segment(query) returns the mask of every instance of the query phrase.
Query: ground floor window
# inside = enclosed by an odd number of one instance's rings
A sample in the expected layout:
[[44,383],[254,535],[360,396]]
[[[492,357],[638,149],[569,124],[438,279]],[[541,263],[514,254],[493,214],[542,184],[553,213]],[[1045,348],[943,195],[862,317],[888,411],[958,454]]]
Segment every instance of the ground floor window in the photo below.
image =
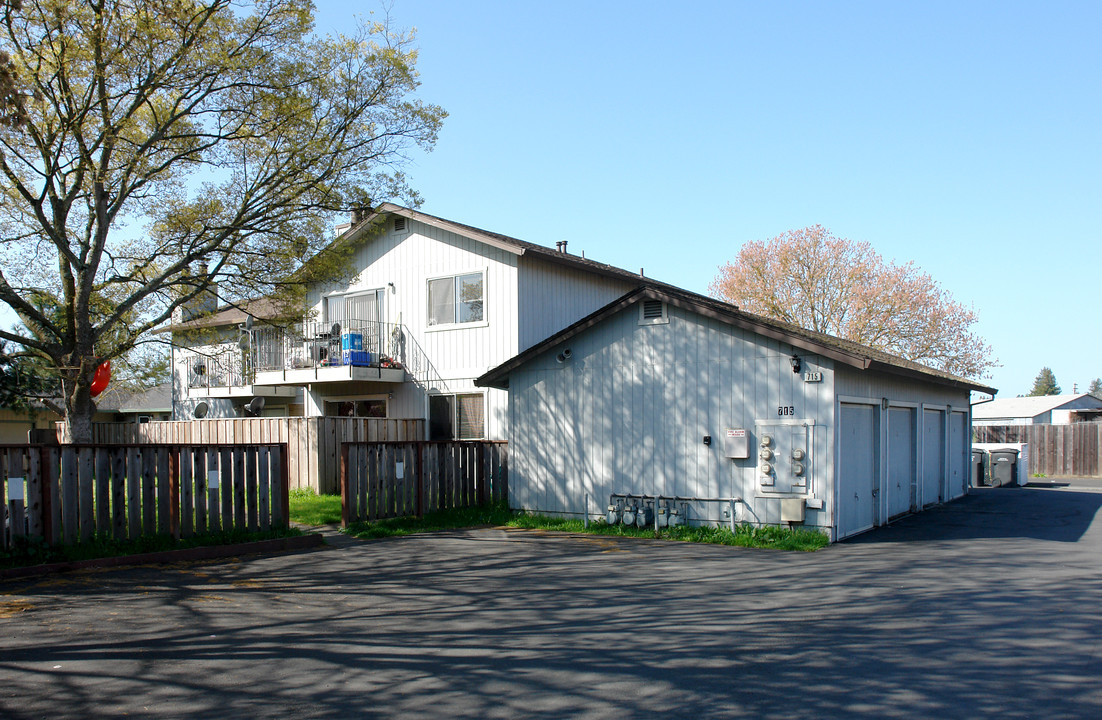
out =
[[485,435],[485,397],[481,392],[468,394],[434,395],[429,397],[429,418],[430,440],[462,440],[483,439]]
[[325,406],[325,416],[382,418],[386,418],[386,399],[363,399],[358,400],[326,401]]

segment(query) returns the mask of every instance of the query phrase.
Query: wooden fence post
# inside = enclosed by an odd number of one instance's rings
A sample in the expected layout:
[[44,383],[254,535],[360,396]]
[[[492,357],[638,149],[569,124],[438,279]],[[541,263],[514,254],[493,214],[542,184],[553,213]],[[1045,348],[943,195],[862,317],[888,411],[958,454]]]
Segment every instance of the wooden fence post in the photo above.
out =
[[179,447],[174,446],[168,449],[168,510],[169,532],[177,540],[181,538],[180,521],[180,466]]
[[280,510],[281,514],[280,521],[283,527],[289,527],[290,523],[289,516],[289,490],[288,447],[285,442],[281,447],[279,455],[280,465],[280,488],[281,506]]
[[424,447],[423,442],[414,442],[413,446],[415,454],[416,488],[416,514],[419,519],[424,516],[424,465],[423,461]]
[[349,447],[347,443],[342,443],[340,455],[340,490],[342,507],[341,510],[341,518],[342,528],[347,528],[350,521],[350,510],[351,495],[349,487]]
[[41,476],[42,533],[47,544],[53,544],[57,542],[57,527],[54,516],[54,511],[57,506],[54,500],[54,494],[59,485],[53,476],[54,464],[50,462],[51,448],[43,446],[39,448],[40,458],[39,464]]

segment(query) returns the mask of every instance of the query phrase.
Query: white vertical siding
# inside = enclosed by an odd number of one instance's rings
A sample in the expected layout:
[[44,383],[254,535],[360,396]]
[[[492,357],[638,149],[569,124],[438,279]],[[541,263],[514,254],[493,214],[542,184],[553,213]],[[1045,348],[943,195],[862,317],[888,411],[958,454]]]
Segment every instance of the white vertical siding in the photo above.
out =
[[518,350],[523,351],[623,295],[640,284],[606,277],[582,270],[554,264],[544,260],[521,257],[518,264],[519,283],[516,305],[521,319]]
[[[486,434],[489,439],[505,439],[507,393],[474,387],[473,379],[518,353],[517,255],[417,221],[407,220],[407,231],[395,232],[389,221],[384,232],[357,246],[352,261],[361,270],[350,283],[327,286],[311,292],[307,300],[319,318],[324,294],[386,289],[383,313],[385,322],[404,324],[430,361],[445,385],[434,388],[451,393],[484,393],[486,397]],[[477,272],[484,274],[484,322],[441,327],[428,327],[427,286],[428,279]],[[374,389],[395,392],[389,403],[389,413],[396,417],[427,417],[426,389],[408,382],[401,385]],[[315,390],[328,397],[366,392],[364,387],[316,385]]]
[[[801,355],[805,368],[823,371],[823,383],[806,383],[790,369],[791,347],[670,306],[668,324],[638,326],[638,308],[632,306],[535,359],[510,376],[512,500],[516,506],[543,512],[580,514],[586,489],[594,494],[593,511],[603,508],[612,493],[718,498],[743,497],[745,504],[744,520],[779,523],[780,499],[757,486],[757,420],[774,421],[781,406],[795,406],[797,415],[783,416],[815,423],[810,438],[811,495],[825,500],[824,510],[808,512],[808,524],[825,525],[830,521],[829,422],[832,411],[832,364],[813,355]],[[751,458],[731,461],[722,455],[725,428],[745,428],[753,435]],[[698,521],[719,522],[723,507],[717,503],[692,503],[689,517]],[[565,347],[572,349],[573,359],[561,364],[554,358]],[[705,434],[714,437],[710,447],[703,444]]]

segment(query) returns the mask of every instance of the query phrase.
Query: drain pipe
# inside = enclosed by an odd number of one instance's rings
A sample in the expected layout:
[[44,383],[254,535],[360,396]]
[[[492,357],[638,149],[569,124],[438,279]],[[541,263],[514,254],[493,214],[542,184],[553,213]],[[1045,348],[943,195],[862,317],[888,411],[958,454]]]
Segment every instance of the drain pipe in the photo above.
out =
[[730,528],[733,535],[735,532],[736,504],[736,499],[731,497],[730,501]]
[[585,510],[583,518],[583,524],[584,528],[588,529],[589,508],[590,496],[589,491],[585,491]]

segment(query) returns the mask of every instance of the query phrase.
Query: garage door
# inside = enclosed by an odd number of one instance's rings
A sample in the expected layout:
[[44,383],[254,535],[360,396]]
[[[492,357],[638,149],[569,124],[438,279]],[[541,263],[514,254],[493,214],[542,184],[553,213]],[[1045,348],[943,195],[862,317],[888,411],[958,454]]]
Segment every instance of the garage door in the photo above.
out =
[[950,466],[948,470],[950,499],[963,496],[967,488],[967,481],[970,462],[970,437],[966,414],[961,412],[952,412],[950,416],[950,432],[949,436],[950,446],[949,458]]
[[838,537],[842,538],[871,528],[875,525],[877,496],[876,483],[877,477],[876,406],[842,403],[841,408],[839,443],[838,493],[835,501],[838,518]]
[[918,502],[924,507],[941,502],[943,498],[944,472],[944,411],[926,409],[923,414],[922,457],[922,481],[920,487],[921,492]]
[[914,510],[914,494],[917,462],[916,449],[915,410],[910,408],[890,408],[888,416],[888,481],[886,486],[889,518]]

